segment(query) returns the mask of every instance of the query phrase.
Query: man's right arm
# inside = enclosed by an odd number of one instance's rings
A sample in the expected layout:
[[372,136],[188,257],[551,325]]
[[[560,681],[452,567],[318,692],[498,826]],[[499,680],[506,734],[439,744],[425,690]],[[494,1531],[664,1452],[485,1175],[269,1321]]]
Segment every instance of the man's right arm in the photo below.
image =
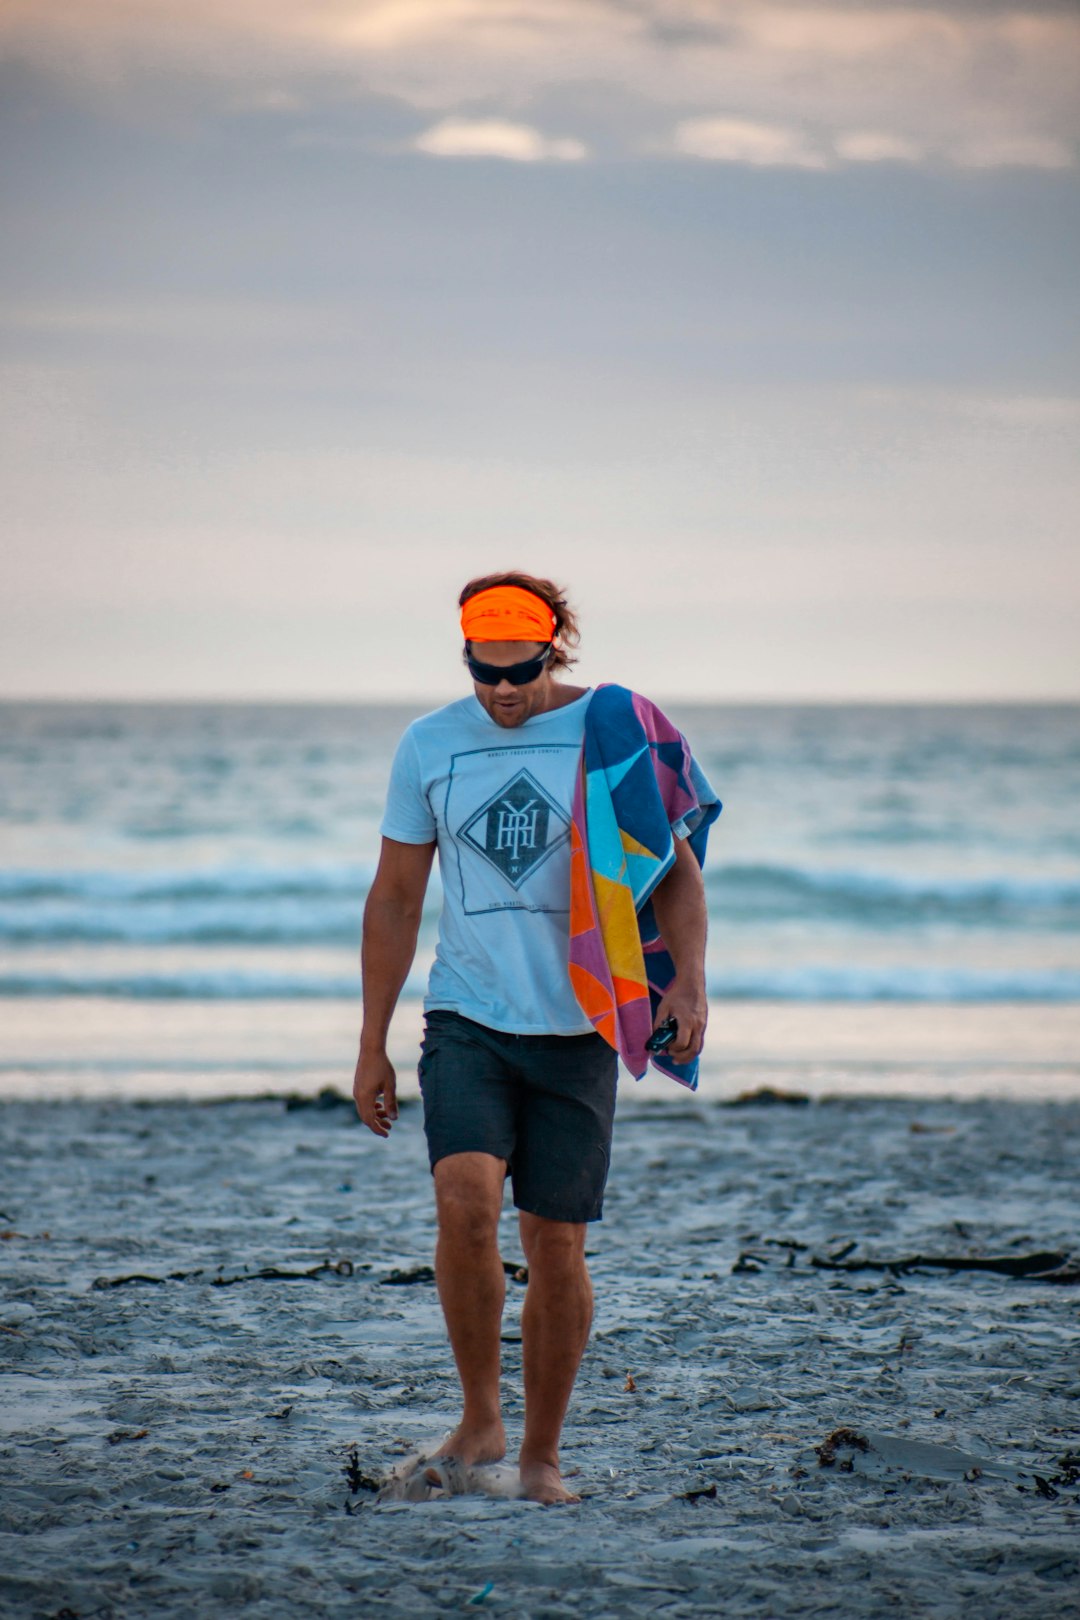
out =
[[392,1015],[414,957],[425,894],[437,843],[410,844],[383,837],[378,868],[364,908],[362,949],[363,1023],[353,1088],[354,1099],[362,1122],[378,1136],[386,1137],[397,1114],[396,1075],[387,1053],[387,1036]]

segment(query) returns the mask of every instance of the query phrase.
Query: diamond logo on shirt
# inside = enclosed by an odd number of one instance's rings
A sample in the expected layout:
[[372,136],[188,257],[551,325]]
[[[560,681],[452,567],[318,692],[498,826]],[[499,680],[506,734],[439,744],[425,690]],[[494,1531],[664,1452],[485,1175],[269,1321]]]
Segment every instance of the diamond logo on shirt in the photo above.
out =
[[570,819],[527,770],[523,769],[459,828],[458,836],[478,851],[517,889],[544,860],[569,837]]

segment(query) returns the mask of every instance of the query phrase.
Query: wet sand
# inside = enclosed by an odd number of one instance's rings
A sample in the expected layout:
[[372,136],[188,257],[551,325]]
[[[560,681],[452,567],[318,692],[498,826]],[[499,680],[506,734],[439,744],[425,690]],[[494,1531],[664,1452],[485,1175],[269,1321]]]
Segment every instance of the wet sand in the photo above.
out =
[[[668,1090],[657,1100],[624,1088],[605,1219],[589,1236],[598,1315],[566,1429],[562,1460],[584,1503],[555,1510],[484,1494],[375,1505],[373,1485],[418,1446],[438,1440],[455,1419],[455,1380],[430,1273],[434,1221],[418,1106],[407,1104],[389,1145],[365,1134],[346,1107],[287,1107],[279,1098],[221,1103],[11,1100],[0,1107],[4,1155],[0,1563],[0,1612],[14,1616],[411,1615],[482,1608],[505,1616],[786,1615],[1080,1615],[1080,1375],[1076,1355],[1080,1285],[987,1273],[820,1268],[888,1257],[1080,1255],[1075,1189],[1080,1101],[852,1097],[734,1107]],[[504,1332],[506,1412],[513,1445],[521,1431],[519,1315],[524,1288],[510,1280]],[[521,1258],[508,1200],[501,1247],[509,1263]]]
[[[1080,1003],[1016,1003],[976,1004],[728,1001],[712,1000],[701,1091],[710,1098],[730,1097],[763,1081],[795,1085],[812,1093],[955,1095],[1068,1098],[1080,1095]],[[6,1001],[0,1037],[0,1098],[128,1096],[219,1098],[348,1084],[355,1064],[360,1015],[356,999],[328,1001],[115,999],[30,997]],[[403,1095],[417,1097],[416,1063],[423,1018],[420,1001],[400,1001],[390,1031],[390,1051]],[[638,1098],[667,1099],[673,1083],[656,1073],[627,1089]]]

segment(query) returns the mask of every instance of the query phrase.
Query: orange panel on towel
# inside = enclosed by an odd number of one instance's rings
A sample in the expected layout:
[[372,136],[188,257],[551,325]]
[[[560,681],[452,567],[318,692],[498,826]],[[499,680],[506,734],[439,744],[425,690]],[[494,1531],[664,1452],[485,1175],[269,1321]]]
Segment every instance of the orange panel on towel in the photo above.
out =
[[572,937],[590,932],[594,925],[594,914],[587,859],[576,824],[571,823],[571,874],[570,933]]
[[648,984],[615,976],[613,982],[616,1004],[620,1007],[624,1007],[633,1001],[648,999]]
[[611,994],[603,984],[590,972],[577,963],[569,965],[569,973],[576,997],[586,1016],[595,1021],[599,1015],[613,1015],[614,1008]]

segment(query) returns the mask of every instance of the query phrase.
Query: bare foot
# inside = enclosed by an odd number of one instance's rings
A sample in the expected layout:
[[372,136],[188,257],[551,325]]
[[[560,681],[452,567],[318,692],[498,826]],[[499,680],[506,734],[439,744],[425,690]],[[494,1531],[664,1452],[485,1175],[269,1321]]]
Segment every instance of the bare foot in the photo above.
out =
[[492,1423],[475,1427],[467,1427],[463,1422],[434,1453],[435,1458],[454,1458],[468,1468],[483,1463],[500,1461],[505,1455],[506,1449],[505,1431],[501,1420],[497,1419]]
[[548,1505],[563,1503],[580,1503],[581,1497],[568,1490],[563,1483],[557,1466],[543,1462],[534,1462],[519,1459],[519,1470],[525,1497],[529,1500]]

